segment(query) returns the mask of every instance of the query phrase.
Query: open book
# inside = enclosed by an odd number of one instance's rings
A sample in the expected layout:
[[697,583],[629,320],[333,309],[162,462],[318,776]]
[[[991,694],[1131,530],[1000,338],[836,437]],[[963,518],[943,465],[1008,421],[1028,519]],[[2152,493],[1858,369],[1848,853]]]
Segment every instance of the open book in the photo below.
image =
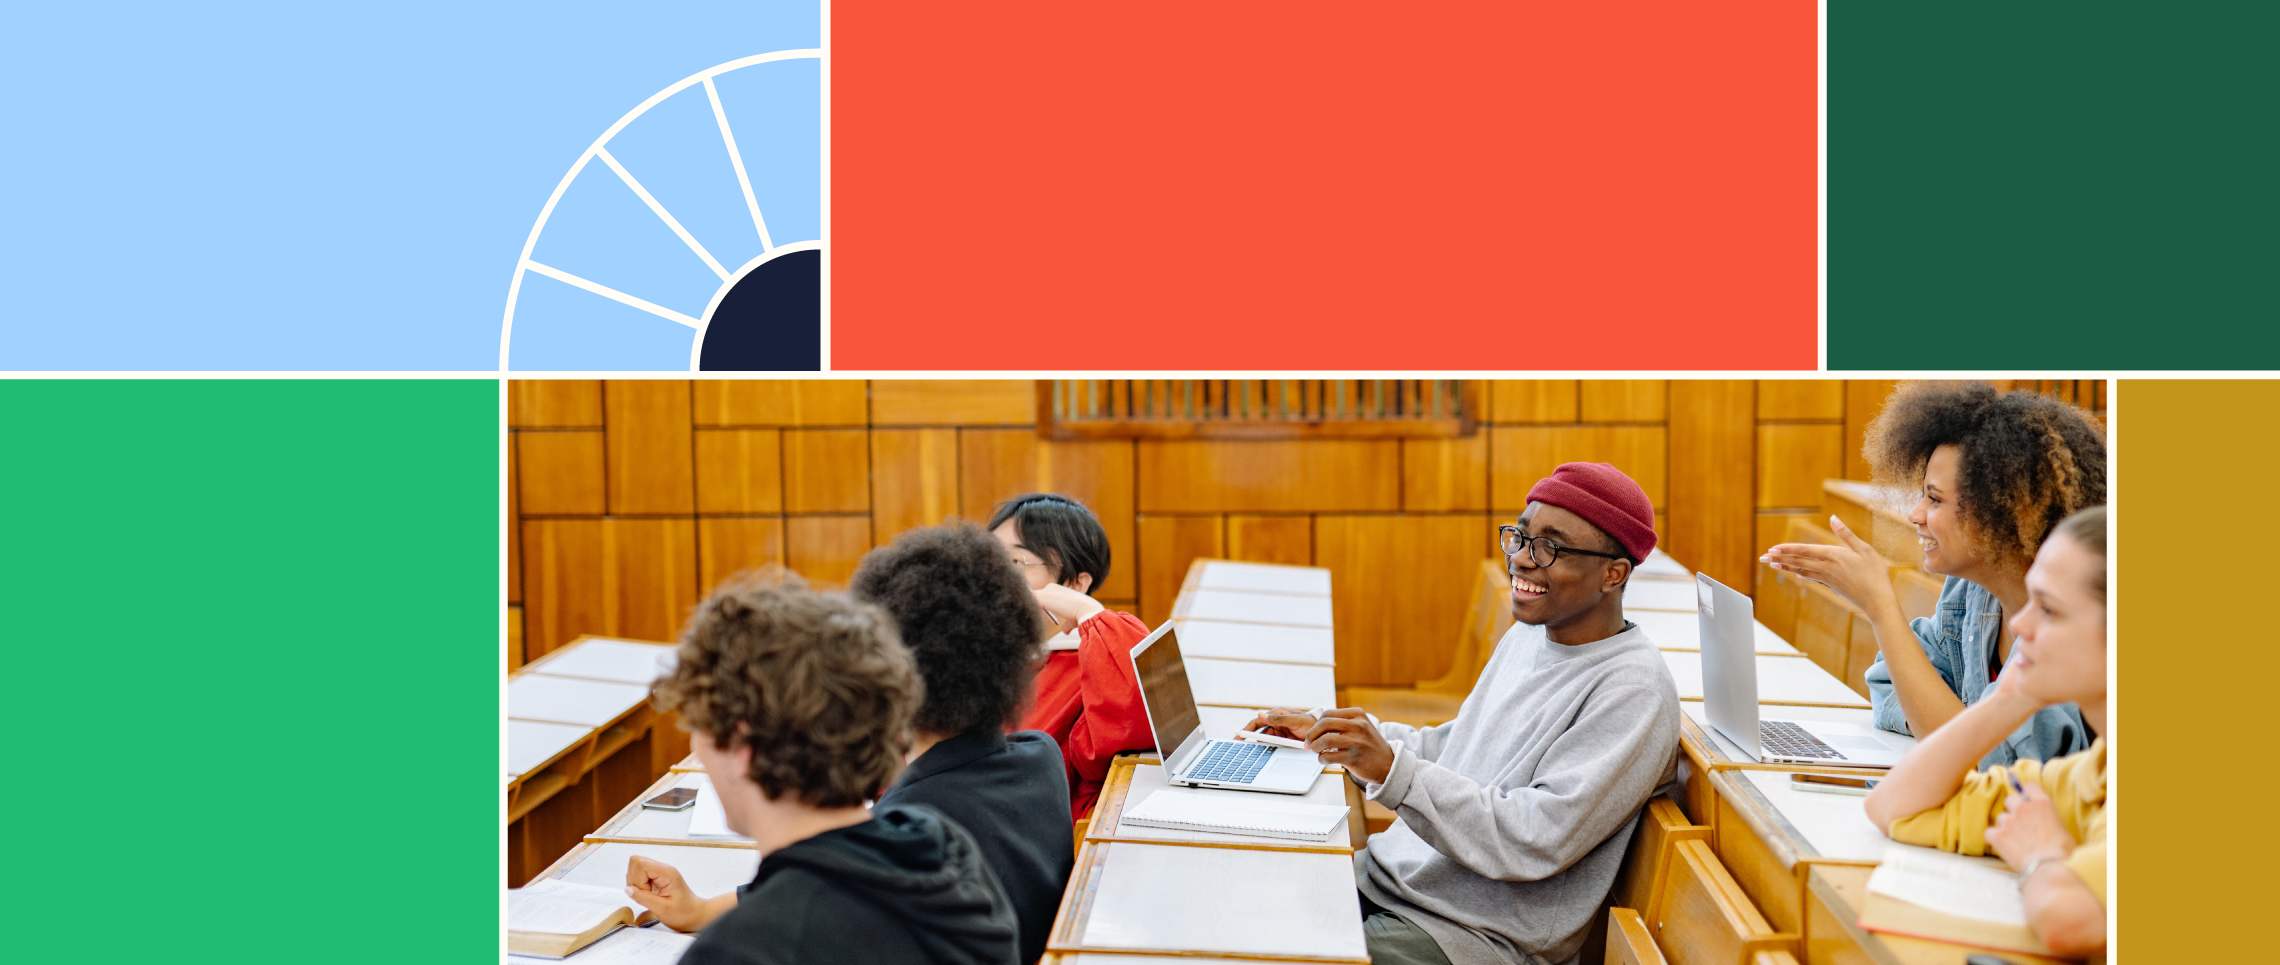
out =
[[2052,953],[2029,929],[2016,875],[1996,861],[1970,858],[1937,850],[1894,843],[1887,846],[1881,863],[1867,882],[1868,895],[1860,914],[1859,926],[1869,930],[2009,951],[2046,955]]
[[559,959],[589,944],[621,926],[637,924],[655,918],[621,890],[543,878],[520,889],[508,890],[508,946],[512,953]]
[[1266,836],[1328,845],[1349,814],[1346,807],[1305,803],[1240,792],[1188,792],[1160,789],[1123,813],[1119,823],[1147,827]]

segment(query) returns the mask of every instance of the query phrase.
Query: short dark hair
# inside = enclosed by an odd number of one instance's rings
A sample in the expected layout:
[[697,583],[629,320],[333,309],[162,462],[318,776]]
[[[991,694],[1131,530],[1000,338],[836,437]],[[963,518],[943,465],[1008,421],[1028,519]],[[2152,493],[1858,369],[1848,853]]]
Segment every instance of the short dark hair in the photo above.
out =
[[2108,512],[2103,505],[2088,508],[2070,515],[2058,525],[2057,531],[2096,556],[2098,561],[2092,576],[2091,585],[2099,600],[2106,600],[2106,572]]
[[923,683],[889,616],[876,607],[845,598],[812,593],[797,575],[745,574],[724,584],[699,606],[682,637],[674,670],[653,684],[653,699],[659,710],[679,713],[681,728],[705,733],[724,749],[740,743],[752,749],[749,777],[772,799],[791,798],[821,808],[855,807],[873,799],[898,776],[911,740],[909,725],[923,697]]
[[2057,399],[2024,391],[1998,392],[1987,382],[1914,382],[1899,387],[1867,429],[1865,453],[1880,480],[1917,487],[1932,453],[1941,445],[1956,444],[1961,450],[1956,507],[1967,532],[2003,560],[2029,562],[2057,523],[2077,510],[2106,502],[2104,431],[2089,414]]
[[905,531],[890,544],[864,555],[851,579],[850,592],[857,598],[881,607],[894,619],[926,685],[926,697],[913,722],[918,729],[948,736],[983,727],[1002,727],[1017,721],[1029,700],[1046,630],[1040,605],[1004,547],[987,532],[966,521]]
[[1096,514],[1075,499],[1059,494],[1029,493],[999,504],[986,528],[993,532],[1010,519],[1021,543],[1056,568],[1056,583],[1068,584],[1084,572],[1092,575],[1090,590],[1096,591],[1104,584],[1110,571],[1111,555],[1107,534]]

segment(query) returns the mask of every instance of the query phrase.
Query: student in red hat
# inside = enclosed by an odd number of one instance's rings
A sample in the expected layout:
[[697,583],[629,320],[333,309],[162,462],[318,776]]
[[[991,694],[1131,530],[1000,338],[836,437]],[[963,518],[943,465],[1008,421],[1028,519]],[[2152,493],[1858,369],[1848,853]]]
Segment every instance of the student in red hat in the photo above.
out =
[[1426,729],[1375,720],[1357,707],[1327,711],[1322,717],[1278,707],[1248,726],[1305,739],[1325,763],[1340,763],[1373,800],[1395,811],[1399,819],[1356,857],[1369,956],[1380,965],[1565,961],[1575,958],[1619,868],[1638,813],[1656,789],[1674,779],[1680,727],[1678,692],[1654,643],[1623,614],[1622,599],[1630,574],[1656,545],[1652,504],[1637,483],[1609,464],[1567,463],[1536,484],[1517,523],[1500,527],[1516,623],[1500,642],[1455,720]]

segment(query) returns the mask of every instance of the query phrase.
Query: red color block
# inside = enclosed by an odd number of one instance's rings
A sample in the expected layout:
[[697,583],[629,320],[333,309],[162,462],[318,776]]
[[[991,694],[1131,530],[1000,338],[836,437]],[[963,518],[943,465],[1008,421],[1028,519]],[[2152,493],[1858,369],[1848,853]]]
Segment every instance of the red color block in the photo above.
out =
[[1063,3],[900,4],[839,0],[832,7],[832,367],[839,369],[1293,368],[1746,369],[1816,367],[1815,4],[1799,0],[1740,3]]

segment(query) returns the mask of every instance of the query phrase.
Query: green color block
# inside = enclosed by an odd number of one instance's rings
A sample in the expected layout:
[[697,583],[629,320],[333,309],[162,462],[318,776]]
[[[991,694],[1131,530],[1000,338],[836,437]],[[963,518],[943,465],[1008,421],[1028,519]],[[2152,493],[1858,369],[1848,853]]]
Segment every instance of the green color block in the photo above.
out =
[[0,527],[0,638],[7,641],[9,904],[30,913],[6,957],[13,961],[342,962],[495,962],[499,959],[501,596],[498,382],[480,380],[33,380],[0,382]]
[[1928,3],[1831,2],[1827,7],[1827,359],[1830,369],[2280,369],[2280,60],[2280,4]]

